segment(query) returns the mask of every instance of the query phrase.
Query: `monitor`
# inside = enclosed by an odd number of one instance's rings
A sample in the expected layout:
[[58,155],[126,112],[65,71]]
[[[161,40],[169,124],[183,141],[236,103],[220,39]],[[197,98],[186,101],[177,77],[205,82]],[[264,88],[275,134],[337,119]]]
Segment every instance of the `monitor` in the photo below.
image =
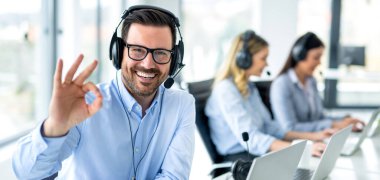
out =
[[365,47],[363,46],[341,46],[339,50],[339,64],[344,64],[349,66],[350,65],[354,65],[365,66]]

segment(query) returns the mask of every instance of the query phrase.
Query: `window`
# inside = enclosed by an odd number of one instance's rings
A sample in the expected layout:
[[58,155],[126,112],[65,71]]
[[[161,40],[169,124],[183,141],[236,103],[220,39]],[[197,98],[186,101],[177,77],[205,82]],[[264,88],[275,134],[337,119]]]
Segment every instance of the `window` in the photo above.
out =
[[380,1],[343,0],[341,14],[340,46],[353,46],[364,47],[365,51],[365,64],[364,66],[340,64],[338,68],[339,77],[337,87],[337,103],[341,106],[378,106],[380,103],[380,69],[380,64],[378,60],[380,56],[380,52],[378,50],[380,47],[380,43],[378,40],[380,37],[380,25],[376,23],[380,16]]
[[35,123],[35,113],[36,103],[38,100],[36,95],[37,75],[39,72],[36,71],[40,61],[36,60],[38,55],[37,51],[40,47],[39,41],[41,28],[40,24],[41,4],[41,0],[30,0],[28,1],[15,0],[11,1],[0,1],[0,47],[1,51],[0,56],[0,115],[1,122],[0,129],[0,142],[14,135],[32,127]]
[[234,1],[224,0],[220,1],[184,0],[182,4],[184,26],[182,27],[184,36],[184,41],[186,45],[185,50],[184,63],[186,64],[186,68],[184,68],[183,75],[185,81],[199,81],[214,77],[215,74],[224,60],[225,60],[233,40],[238,34],[247,29],[251,28],[253,14],[252,9],[253,5],[253,1],[243,0]]

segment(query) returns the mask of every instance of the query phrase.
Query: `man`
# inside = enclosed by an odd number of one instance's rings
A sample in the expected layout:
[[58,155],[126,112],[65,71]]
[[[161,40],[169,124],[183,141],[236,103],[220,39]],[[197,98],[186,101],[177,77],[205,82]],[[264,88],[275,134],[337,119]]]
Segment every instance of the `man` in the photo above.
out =
[[[176,40],[176,24],[171,13],[163,9],[151,6],[133,6],[123,15],[122,38],[117,38],[117,27],[111,43],[111,49],[118,48],[121,52],[111,52],[116,69],[122,69],[110,83],[103,83],[96,86],[90,82],[85,82],[97,65],[96,60],[91,64],[74,79],[74,75],[83,58],[81,54],[71,67],[63,80],[61,76],[63,64],[62,60],[58,61],[54,79],[54,85],[48,118],[44,121],[32,132],[21,140],[13,159],[13,168],[18,178],[23,179],[41,179],[50,176],[59,170],[58,176],[65,179],[188,179],[194,150],[194,132],[195,110],[193,97],[184,91],[165,89],[161,84],[171,75],[177,71],[173,63],[182,63],[182,57],[177,54],[182,53],[175,44]],[[119,54],[121,59],[115,59]]]

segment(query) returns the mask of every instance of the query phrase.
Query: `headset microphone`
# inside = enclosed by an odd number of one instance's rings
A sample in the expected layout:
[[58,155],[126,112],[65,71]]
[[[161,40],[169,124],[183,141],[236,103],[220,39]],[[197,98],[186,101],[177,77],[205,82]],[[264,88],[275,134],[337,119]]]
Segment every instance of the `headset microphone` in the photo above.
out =
[[169,77],[164,83],[164,87],[168,89],[171,88],[174,83],[174,79],[182,69],[185,65],[186,64],[180,64],[179,66],[179,70],[172,76]]
[[243,132],[242,135],[243,140],[246,144],[247,148],[247,158],[248,160],[250,156],[249,155],[249,145],[248,147],[249,134],[247,132]]
[[270,74],[272,73],[268,70],[266,70],[267,77],[268,76],[272,75]]

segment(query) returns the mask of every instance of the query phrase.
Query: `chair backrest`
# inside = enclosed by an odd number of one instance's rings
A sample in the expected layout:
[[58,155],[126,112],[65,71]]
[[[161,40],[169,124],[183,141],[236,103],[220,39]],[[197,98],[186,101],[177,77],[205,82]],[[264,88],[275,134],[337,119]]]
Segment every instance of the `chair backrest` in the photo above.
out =
[[270,98],[270,89],[272,81],[268,80],[266,81],[256,81],[255,84],[258,89],[259,93],[264,104],[267,108],[269,111],[273,120],[274,117],[273,114],[271,107]]
[[209,155],[214,163],[219,163],[223,161],[223,157],[218,153],[210,135],[210,129],[208,123],[208,117],[206,116],[204,111],[207,100],[211,93],[211,87],[213,83],[214,79],[208,79],[210,80],[206,80],[197,82],[188,83],[188,91],[193,95],[195,99],[196,117],[196,125],[198,130],[205,145]]

